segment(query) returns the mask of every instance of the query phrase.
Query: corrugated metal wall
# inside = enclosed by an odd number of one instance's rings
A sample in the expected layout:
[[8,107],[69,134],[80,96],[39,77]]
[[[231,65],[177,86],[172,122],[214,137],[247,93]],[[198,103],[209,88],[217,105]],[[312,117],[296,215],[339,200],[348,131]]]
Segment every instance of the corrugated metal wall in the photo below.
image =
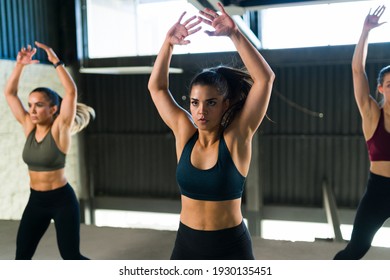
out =
[[[360,116],[354,100],[350,64],[338,64],[336,65],[311,65],[276,67],[275,71],[277,79],[268,113],[273,122],[265,121],[262,127],[261,148],[264,160],[262,167],[265,204],[322,206],[322,184],[325,180],[334,190],[336,198],[341,207],[355,207],[361,196],[368,171],[368,161],[364,140],[362,136]],[[369,68],[377,69],[378,65],[369,65]],[[322,118],[316,113],[323,113]]]
[[[271,204],[305,206],[322,206],[322,185],[324,181],[332,187],[339,207],[353,208],[357,206],[365,187],[369,168],[369,164],[365,141],[361,129],[361,119],[354,99],[351,69],[350,64],[340,64],[318,63],[314,65],[280,66],[275,68],[277,78],[268,113],[272,121],[265,121],[262,126],[261,149],[263,161],[260,168],[262,182],[264,189],[264,204]],[[367,70],[373,93],[375,90],[377,73],[386,63],[368,63]],[[322,113],[324,117],[319,117],[318,113]]]
[[[117,196],[175,198],[179,197],[178,190],[175,180],[176,159],[173,135],[160,118],[147,90],[148,75],[83,75],[83,86],[85,93],[84,101],[96,110],[97,118],[88,128],[86,132],[86,150],[89,174],[94,195],[101,196]],[[180,84],[180,76],[172,77],[172,84]],[[173,92],[180,92],[174,88]]]
[[[322,206],[321,185],[324,179],[333,187],[339,207],[355,207],[363,191],[368,170],[368,161],[364,140],[361,133],[361,122],[353,96],[350,63],[353,47],[333,47],[329,48],[311,48],[295,51],[288,50],[262,51],[276,73],[275,90],[272,97],[268,113],[272,121],[264,121],[259,131],[261,160],[258,166],[251,165],[261,174],[264,204]],[[84,102],[96,108],[97,118],[85,131],[85,153],[90,184],[93,188],[94,195],[179,198],[174,175],[176,161],[174,150],[174,140],[171,133],[159,117],[147,90],[148,75],[125,75],[121,76],[101,75],[82,75],[79,84],[80,94]],[[14,59],[19,48],[36,40],[50,44],[67,63],[76,60],[74,1],[32,0],[0,0],[0,58]],[[181,96],[186,94],[188,83],[193,74],[202,67],[239,61],[237,57],[226,54],[204,54],[188,56],[175,56],[172,61],[174,67],[182,67],[186,72],[182,75],[172,75],[171,80],[172,92],[177,94],[176,99],[182,103]],[[379,44],[369,51],[368,75],[374,90],[376,75],[379,69],[390,62],[388,48],[390,44]],[[111,66],[152,65],[154,57],[142,58],[122,58],[97,61],[84,61],[84,66]],[[322,112],[325,116],[319,119],[311,111]],[[45,55],[40,51],[36,58],[45,60]]]
[[[276,79],[268,113],[270,120],[265,120],[260,128],[260,165],[252,165],[260,174],[265,205],[322,206],[322,184],[324,180],[333,188],[339,207],[356,207],[364,189],[369,165],[365,144],[361,131],[361,120],[354,100],[349,56],[342,61],[321,61],[310,56],[311,50],[302,50],[307,59],[306,63],[280,63],[280,54],[289,55],[278,50],[277,56],[271,51],[266,51],[267,58],[276,73]],[[99,75],[83,75],[83,81],[88,103],[97,109],[97,120],[87,131],[87,155],[95,195],[115,196],[179,198],[175,177],[176,162],[173,136],[160,118],[149,96],[147,89],[148,75],[125,75],[121,76]],[[187,70],[184,75],[171,75],[172,93],[186,94],[186,88],[190,79],[200,62],[204,65],[210,55],[194,58],[189,56],[178,59],[175,67],[185,66]],[[384,64],[383,62],[368,63],[367,70],[374,90],[376,74]],[[195,67],[190,71],[189,66],[192,62]],[[175,99],[182,103],[180,94]],[[315,112],[323,113],[322,119]],[[351,55],[351,47],[347,56]],[[230,58],[226,61],[234,61]]]
[[[61,1],[45,0],[0,0],[0,58],[9,59],[15,59],[20,48],[29,44],[33,45],[36,40],[50,45],[64,61],[68,63],[73,62],[76,57],[75,34],[75,29],[74,0]],[[42,61],[46,61],[46,54],[39,50],[35,57]]]

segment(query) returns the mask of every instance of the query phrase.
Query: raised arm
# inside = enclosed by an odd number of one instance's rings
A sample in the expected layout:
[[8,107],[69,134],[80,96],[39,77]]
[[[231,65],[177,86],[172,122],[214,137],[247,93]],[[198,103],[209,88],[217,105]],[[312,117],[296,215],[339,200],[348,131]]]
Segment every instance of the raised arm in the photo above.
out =
[[196,27],[200,22],[200,20],[195,20],[197,16],[194,16],[181,23],[183,18],[186,13],[184,12],[179,19],[170,29],[167,34],[156,60],[149,80],[148,87],[153,101],[162,119],[174,133],[177,137],[179,132],[179,128],[182,130],[187,128],[194,130],[191,120],[191,116],[182,108],[176,103],[169,90],[169,67],[172,56],[174,45],[185,45],[191,43],[187,38],[188,36],[200,30],[200,26]]
[[39,62],[38,60],[34,60],[33,57],[37,51],[28,44],[27,48],[23,48],[18,52],[15,66],[6,84],[4,93],[7,102],[14,116],[18,122],[22,124],[25,132],[27,132],[32,125],[29,115],[27,111],[24,107],[18,95],[18,91],[19,81],[23,71],[24,67],[31,64],[35,64]]
[[[77,88],[72,78],[62,63],[56,67],[56,71],[63,87],[65,93],[62,100],[60,112],[56,120],[59,126],[60,130],[70,128],[73,123],[75,117],[77,100]],[[35,41],[36,46],[42,49],[47,53],[48,59],[53,65],[57,65],[60,61],[53,49],[46,45]]]
[[252,136],[257,129],[265,115],[269,103],[273,82],[275,77],[273,71],[263,57],[257,50],[241,32],[232,19],[226,12],[220,2],[218,4],[221,14],[219,15],[215,12],[209,9],[202,10],[203,22],[215,28],[215,31],[206,31],[209,36],[228,36],[234,44],[245,66],[254,82],[241,113],[237,115],[237,119],[234,121],[232,129],[237,129],[243,137]]
[[370,95],[369,83],[367,77],[365,70],[367,54],[368,44],[368,40],[369,32],[373,29],[383,24],[378,22],[385,9],[385,6],[380,6],[371,15],[371,10],[365,19],[361,35],[357,44],[353,55],[352,64],[353,81],[355,98],[361,115],[363,120],[363,121],[372,119],[372,110],[379,111],[377,104]]

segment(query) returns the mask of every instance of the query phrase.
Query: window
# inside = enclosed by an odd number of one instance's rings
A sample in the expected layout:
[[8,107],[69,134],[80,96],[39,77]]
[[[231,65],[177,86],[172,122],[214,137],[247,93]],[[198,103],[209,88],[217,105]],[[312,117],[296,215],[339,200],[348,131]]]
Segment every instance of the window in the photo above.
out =
[[[193,15],[197,15],[198,11],[195,7],[183,0],[117,0],[113,1],[97,0],[87,0],[88,52],[90,58],[134,56],[153,55],[157,54],[168,30],[178,19],[183,11],[187,12],[185,19]],[[229,51],[234,50],[234,46],[228,38],[224,37],[216,37],[210,38],[202,31],[188,37],[192,44],[175,48],[175,53],[191,53],[210,52]],[[203,25],[202,30],[210,29],[210,26]],[[211,43],[205,44],[205,40]]]
[[[354,1],[341,3],[309,5],[277,8],[271,8],[261,11],[262,21],[262,47],[268,49],[294,48],[318,46],[326,46],[356,44],[359,38],[364,20],[370,8],[374,11],[378,6],[383,4],[383,1]],[[380,27],[373,30],[370,35],[369,42],[386,42],[390,40],[390,24],[388,23]],[[389,21],[389,11],[385,11],[381,19],[382,22]]]

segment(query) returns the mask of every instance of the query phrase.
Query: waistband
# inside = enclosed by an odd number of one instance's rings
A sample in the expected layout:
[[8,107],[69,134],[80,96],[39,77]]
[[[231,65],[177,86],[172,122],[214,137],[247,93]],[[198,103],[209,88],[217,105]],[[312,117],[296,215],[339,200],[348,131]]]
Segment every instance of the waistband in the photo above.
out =
[[193,241],[198,240],[202,240],[201,247],[216,245],[216,243],[226,244],[240,239],[244,235],[248,234],[248,232],[245,223],[242,221],[240,224],[234,227],[225,229],[208,231],[200,230],[193,229],[180,222],[178,231],[178,235],[186,236],[189,240]]
[[372,173],[370,170],[369,176],[369,180],[376,180],[374,181],[379,182],[385,184],[390,184],[390,177],[386,177],[381,175],[376,175],[378,174]]
[[65,185],[59,188],[53,190],[45,191],[38,191],[31,188],[30,189],[30,198],[37,201],[52,201],[52,202],[61,200],[67,197],[71,196],[75,196],[74,190],[73,189],[69,183],[66,183]]

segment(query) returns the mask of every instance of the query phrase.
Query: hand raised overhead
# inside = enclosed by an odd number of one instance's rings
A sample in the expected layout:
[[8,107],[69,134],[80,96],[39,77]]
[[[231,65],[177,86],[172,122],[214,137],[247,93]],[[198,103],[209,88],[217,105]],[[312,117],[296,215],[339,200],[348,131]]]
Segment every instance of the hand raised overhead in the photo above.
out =
[[186,39],[188,36],[197,32],[201,29],[201,26],[195,27],[201,23],[201,20],[194,16],[191,17],[182,23],[181,22],[186,12],[183,12],[179,19],[171,28],[167,33],[167,37],[171,45],[186,45],[190,43],[190,41]]
[[230,36],[233,32],[237,30],[237,26],[233,20],[226,12],[222,4],[218,3],[219,8],[220,10],[220,14],[210,9],[206,8],[199,13],[203,16],[199,18],[206,24],[211,26],[216,30],[212,31],[206,31],[204,32],[210,36]]
[[379,26],[385,23],[385,22],[378,23],[380,18],[383,14],[385,10],[385,6],[383,5],[378,7],[377,8],[371,15],[371,10],[370,10],[368,15],[366,16],[363,28],[365,30],[371,31],[370,30]]

